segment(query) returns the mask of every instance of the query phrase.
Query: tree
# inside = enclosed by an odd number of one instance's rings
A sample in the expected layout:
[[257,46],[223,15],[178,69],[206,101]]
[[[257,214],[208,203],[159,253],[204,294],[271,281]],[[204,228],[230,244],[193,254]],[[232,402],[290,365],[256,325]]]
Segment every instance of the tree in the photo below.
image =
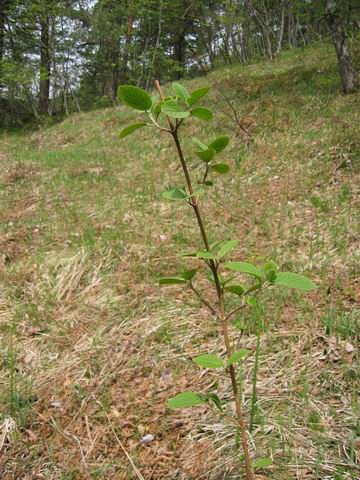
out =
[[355,69],[347,41],[347,37],[343,19],[338,5],[336,0],[325,0],[325,11],[327,24],[334,44],[338,60],[340,74],[343,86],[344,93],[346,94],[356,92],[359,88],[359,81],[357,73]]

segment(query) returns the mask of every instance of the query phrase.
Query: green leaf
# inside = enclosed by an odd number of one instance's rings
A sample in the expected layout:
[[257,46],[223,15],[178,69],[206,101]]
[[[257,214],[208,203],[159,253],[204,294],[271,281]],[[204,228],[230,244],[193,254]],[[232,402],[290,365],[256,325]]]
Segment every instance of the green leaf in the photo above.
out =
[[235,352],[231,355],[227,361],[227,366],[229,366],[233,364],[238,362],[247,356],[251,354],[251,350],[247,349],[242,349]]
[[210,252],[208,251],[200,251],[196,253],[196,256],[199,258],[209,260],[216,260],[216,256]]
[[197,89],[192,92],[188,101],[188,103],[190,106],[197,102],[198,101],[204,96],[208,93],[210,87],[203,87],[198,89]]
[[118,96],[121,101],[128,106],[134,109],[142,111],[147,111],[151,109],[152,105],[152,100],[150,96],[143,89],[130,85],[121,85],[118,90]]
[[186,280],[189,281],[191,281],[197,273],[198,269],[190,269],[192,270],[188,270],[181,273],[181,277]]
[[210,354],[203,354],[193,359],[193,360],[197,365],[202,367],[205,368],[222,368],[225,366],[224,361],[220,358],[214,355]]
[[161,111],[166,115],[170,117],[178,119],[182,119],[187,117],[191,114],[183,109],[175,100],[168,100],[163,103],[161,107]]
[[239,243],[238,240],[230,240],[222,243],[217,255],[218,258],[220,259],[235,249]]
[[224,267],[229,269],[235,271],[248,274],[256,277],[262,280],[263,276],[263,275],[262,271],[255,266],[249,263],[245,262],[229,262],[224,265]]
[[213,116],[212,112],[209,110],[203,107],[198,107],[196,108],[191,110],[190,113],[192,115],[204,121],[208,121],[212,120]]
[[259,458],[261,459],[257,459],[254,463],[253,461],[253,468],[255,469],[259,469],[264,468],[273,464],[272,460],[269,458]]
[[187,280],[183,279],[185,278],[177,277],[163,277],[159,279],[159,285],[168,285],[183,284],[187,283]]
[[295,273],[287,272],[277,273],[274,283],[275,285],[299,289],[303,291],[310,291],[316,289],[317,287],[314,282],[307,278],[301,275]]
[[234,284],[232,285],[227,285],[225,286],[225,290],[229,291],[229,292],[239,296],[242,296],[244,292],[244,288],[239,284]]
[[141,123],[137,123],[130,125],[126,127],[120,132],[119,137],[120,139],[124,138],[132,133],[138,129],[147,125],[146,123],[142,122]]
[[225,174],[229,172],[229,167],[227,164],[221,163],[219,164],[217,164],[210,166],[210,169],[215,172],[219,174]]
[[223,411],[221,399],[217,395],[213,393],[210,393],[206,395],[205,399],[210,402],[211,402],[215,405],[218,410]]
[[190,95],[187,89],[182,85],[176,82],[173,82],[172,84],[172,88],[176,95],[182,100],[187,104],[190,97]]
[[212,187],[214,184],[212,181],[208,180],[207,179],[204,183],[205,186],[208,187]]
[[217,138],[212,142],[210,144],[208,147],[213,149],[218,153],[225,149],[228,144],[230,139],[229,138],[228,136],[221,136]]
[[267,261],[263,267],[263,270],[265,274],[266,278],[270,283],[274,283],[276,276],[276,275],[278,268],[277,264],[274,261],[270,260],[268,262]]
[[174,188],[174,189],[167,191],[163,192],[162,194],[163,198],[170,200],[182,200],[187,198],[186,192],[183,190],[179,188]]
[[195,252],[185,252],[183,253],[179,256],[186,257],[197,257],[197,253]]
[[193,143],[199,148],[202,150],[204,150],[208,149],[208,146],[203,143],[197,139],[193,139]]
[[181,393],[177,394],[175,397],[169,399],[167,403],[169,408],[175,409],[178,408],[186,408],[204,404],[206,403],[203,398],[199,395],[195,393],[191,392],[183,392],[185,393]]
[[153,113],[154,114],[156,118],[160,115],[162,106],[164,102],[165,101],[159,101],[158,103],[154,104],[152,109]]
[[212,149],[205,149],[207,150],[202,150],[195,152],[198,157],[202,160],[207,163],[211,161],[215,155],[216,153],[216,151]]
[[256,297],[252,296],[248,297],[247,301],[248,305],[254,307],[258,307],[259,305],[259,303]]
[[268,260],[270,261],[266,262],[263,268],[264,272],[271,271],[275,271],[275,273],[278,269],[278,267],[277,264],[272,260]]

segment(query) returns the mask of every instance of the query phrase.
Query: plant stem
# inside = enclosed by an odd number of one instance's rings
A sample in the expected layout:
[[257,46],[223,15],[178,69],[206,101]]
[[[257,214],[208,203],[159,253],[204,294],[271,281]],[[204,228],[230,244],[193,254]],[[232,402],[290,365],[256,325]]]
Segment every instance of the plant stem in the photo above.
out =
[[258,324],[257,338],[255,358],[255,362],[253,374],[252,389],[251,405],[250,416],[249,428],[250,432],[252,432],[255,413],[257,400],[257,375],[259,362],[260,352],[260,348],[261,328]]
[[263,325],[264,317],[264,311],[261,305],[257,304],[256,308],[257,322],[257,337],[256,348],[254,369],[253,373],[252,386],[252,395],[251,400],[250,419],[249,428],[250,432],[252,432],[255,414],[257,409],[257,376],[259,364],[260,354],[260,350],[261,334],[263,333],[264,323]]
[[11,330],[10,342],[8,356],[8,360],[10,364],[9,367],[10,371],[9,373],[10,377],[9,381],[10,411],[11,416],[14,416],[15,402],[15,356],[13,340],[13,330]]
[[[189,192],[191,196],[191,205],[194,211],[201,234],[204,245],[207,251],[210,251],[210,247],[197,199],[193,194],[194,192],[190,176],[180,143],[177,130],[172,121],[168,118],[170,128],[170,132],[173,138],[182,167]],[[246,428],[236,380],[236,374],[234,365],[230,365],[228,369],[230,377],[236,409],[237,421],[239,427],[244,455],[246,476],[246,480],[252,480],[254,479],[249,451]],[[228,329],[228,323],[225,306],[224,291],[221,285],[217,269],[219,265],[213,260],[209,260],[209,266],[212,272],[216,288],[218,298],[221,324],[222,328],[222,332],[226,349],[226,353],[228,358],[232,355],[232,351]],[[165,99],[162,90],[158,80],[155,84],[160,96],[161,100]]]

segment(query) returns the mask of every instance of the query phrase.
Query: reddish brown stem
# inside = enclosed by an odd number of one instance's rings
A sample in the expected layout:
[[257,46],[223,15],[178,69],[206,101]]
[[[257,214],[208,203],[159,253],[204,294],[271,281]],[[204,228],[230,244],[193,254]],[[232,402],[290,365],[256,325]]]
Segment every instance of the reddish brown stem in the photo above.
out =
[[[210,251],[210,247],[197,199],[193,194],[194,190],[192,184],[191,179],[183,153],[179,139],[177,129],[170,118],[168,117],[170,132],[173,138],[181,164],[189,192],[191,196],[191,204],[193,208],[201,234],[204,245],[207,251]],[[236,380],[236,373],[234,365],[230,365],[228,369],[230,377],[236,409],[237,421],[239,427],[244,454],[246,476],[246,480],[254,480],[248,445],[246,428]],[[214,260],[209,260],[209,266],[213,275],[219,304],[220,316],[223,336],[226,349],[226,353],[228,358],[232,355],[232,351],[228,329],[228,320],[225,307],[224,292],[218,274],[217,265]],[[160,83],[156,80],[155,84],[160,96],[161,100],[165,100]]]

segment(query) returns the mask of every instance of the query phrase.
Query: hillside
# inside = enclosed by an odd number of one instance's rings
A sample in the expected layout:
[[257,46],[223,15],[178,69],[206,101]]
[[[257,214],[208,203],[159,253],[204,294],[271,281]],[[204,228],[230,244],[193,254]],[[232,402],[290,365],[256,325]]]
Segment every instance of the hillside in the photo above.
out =
[[[189,359],[201,352],[222,348],[213,318],[185,289],[158,287],[158,276],[175,274],[183,262],[178,253],[200,245],[191,210],[163,200],[161,193],[169,186],[184,183],[169,139],[144,129],[121,141],[117,133],[135,117],[127,108],[119,107],[72,115],[59,124],[28,133],[8,132],[0,133],[0,324],[1,328],[0,413],[0,476],[3,480],[41,478],[49,480],[102,479],[240,479],[237,444],[231,424],[220,423],[217,414],[207,408],[169,412],[165,400],[185,388],[206,393],[218,379],[204,374]],[[357,479],[360,473],[359,373],[360,305],[360,94],[342,96],[333,48],[317,45],[280,54],[279,59],[213,72],[208,77],[184,82],[190,90],[206,83],[213,86],[204,104],[215,112],[215,121],[209,124],[195,120],[186,127],[187,138],[207,140],[223,132],[231,136],[231,147],[222,154],[231,166],[231,175],[221,176],[204,206],[212,238],[236,238],[241,241],[234,257],[260,264],[270,257],[286,269],[306,274],[320,286],[316,292],[306,295],[285,291],[269,291],[267,295],[267,331],[262,337],[259,376],[259,409],[250,444],[254,458],[271,457],[274,465],[259,472],[258,479]],[[254,356],[249,356],[242,369],[244,402],[248,409]],[[253,350],[257,339],[250,320],[241,344]],[[149,445],[140,445],[139,438],[148,432],[156,437]],[[230,389],[226,379],[217,388],[227,398]],[[193,144],[184,138],[185,150],[191,155]],[[233,109],[241,125],[234,123]]]

